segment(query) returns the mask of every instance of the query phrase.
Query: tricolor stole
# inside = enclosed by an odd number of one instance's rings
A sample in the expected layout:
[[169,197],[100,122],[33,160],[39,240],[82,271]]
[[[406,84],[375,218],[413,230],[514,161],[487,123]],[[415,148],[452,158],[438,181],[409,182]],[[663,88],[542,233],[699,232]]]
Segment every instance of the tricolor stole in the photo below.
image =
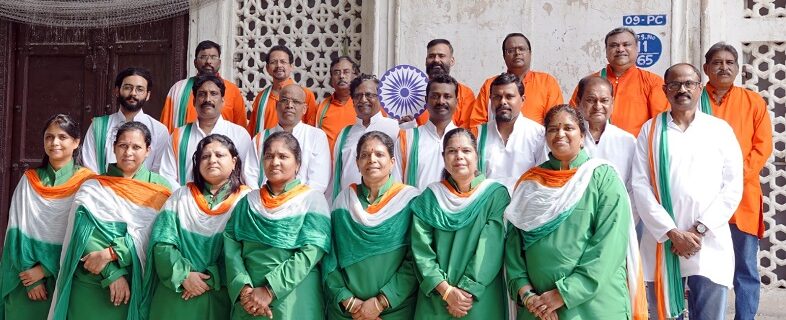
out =
[[[512,224],[522,231],[522,242],[524,250],[529,247],[558,228],[574,211],[575,207],[584,195],[591,181],[595,169],[602,165],[607,165],[614,168],[609,161],[598,159],[590,159],[578,168],[567,170],[552,170],[539,167],[532,168],[521,176],[512,195],[511,202],[505,212],[505,218]],[[630,209],[630,203],[628,203],[628,213],[631,217],[628,229],[629,235],[626,258],[627,282],[630,295],[633,319],[647,320],[647,305],[641,260],[639,253],[635,227]],[[619,184],[624,184],[617,174]]]
[[[658,319],[674,318],[680,315],[685,309],[684,300],[684,285],[681,278],[679,257],[671,252],[672,245],[670,239],[656,245],[655,286],[657,305]],[[667,129],[667,112],[664,112],[652,119],[649,130],[648,149],[648,157],[650,181],[655,197],[673,220],[674,218],[673,206],[670,193],[669,166],[669,151]]]
[[251,134],[252,136],[255,135],[265,128],[265,122],[264,124],[266,110],[266,106],[269,99],[270,94],[272,91],[272,85],[270,85],[264,89],[264,90],[257,106],[256,123],[253,131]]
[[259,171],[258,180],[256,186],[263,186],[266,179],[264,171],[264,158],[263,149],[264,141],[269,137],[271,133],[271,129],[265,129],[264,131],[256,134],[252,140],[256,151],[255,155],[259,161]]
[[[231,212],[243,196],[249,192],[250,188],[243,186],[214,207],[210,207],[201,191],[192,181],[185,186],[176,190],[162,208],[152,228],[147,254],[150,264],[155,264],[153,248],[160,243],[173,245],[190,263],[192,271],[212,274],[211,278],[205,281],[211,288],[217,290],[226,282],[218,266],[223,261],[223,233],[227,222],[231,216]],[[160,280],[154,268],[146,268],[144,280],[146,293],[144,302],[142,304],[144,312],[148,312],[154,292]]]
[[713,115],[712,107],[708,91],[706,85],[702,90],[700,101],[700,108],[702,112],[709,115]]
[[[56,276],[60,266],[60,255],[67,224],[68,213],[73,201],[75,194],[84,181],[94,176],[93,172],[85,168],[80,168],[68,181],[61,185],[51,187],[43,185],[35,169],[25,171],[11,199],[8,224],[0,267],[0,299],[3,299],[21,283],[18,274],[39,264]],[[0,303],[0,312],[4,312],[5,303]]]
[[[419,151],[420,127],[416,127],[411,130],[400,130],[398,136],[400,143],[402,178],[403,182],[412,186],[417,186],[417,179],[419,163]],[[411,133],[411,144],[408,143],[409,131],[413,132]]]
[[75,196],[66,230],[60,262],[61,266],[55,291],[49,317],[51,319],[66,319],[74,273],[83,254],[87,243],[94,231],[107,239],[123,238],[124,245],[131,250],[132,257],[130,286],[132,291],[128,318],[135,319],[141,317],[139,309],[143,291],[142,280],[148,240],[154,219],[171,192],[163,186],[120,177],[99,176],[84,182]]
[[[492,179],[485,179],[469,192],[459,192],[446,180],[430,184],[421,195],[413,200],[411,205],[416,216],[432,227],[445,231],[457,231],[473,222],[489,201],[501,200],[508,203],[508,192],[502,184]],[[495,199],[495,194],[504,194],[505,199]],[[505,191],[498,193],[499,188]]]
[[196,77],[190,77],[181,89],[180,98],[176,105],[173,102],[173,106],[177,106],[175,110],[172,111],[172,123],[174,128],[180,127],[186,124],[187,120],[188,103],[192,95],[193,85]]
[[188,156],[188,151],[191,133],[193,129],[194,123],[190,123],[185,126],[176,128],[172,134],[172,147],[175,161],[177,168],[177,181],[182,186],[186,185],[188,172],[187,171],[189,161],[191,161]]
[[343,190],[335,200],[332,218],[334,246],[332,252],[323,261],[323,278],[333,271],[338,267],[344,268],[372,256],[388,253],[409,245],[409,228],[411,220],[410,201],[420,193],[416,188],[396,182],[385,194],[381,195],[378,203],[370,205],[364,209],[357,195],[357,185],[353,184],[348,188]]
[[332,189],[331,196],[333,201],[337,197],[341,190],[341,179],[344,167],[343,158],[343,148],[346,143],[347,138],[352,127],[352,124],[347,126],[341,130],[337,138],[337,144],[334,148],[336,155],[334,160],[332,185]]

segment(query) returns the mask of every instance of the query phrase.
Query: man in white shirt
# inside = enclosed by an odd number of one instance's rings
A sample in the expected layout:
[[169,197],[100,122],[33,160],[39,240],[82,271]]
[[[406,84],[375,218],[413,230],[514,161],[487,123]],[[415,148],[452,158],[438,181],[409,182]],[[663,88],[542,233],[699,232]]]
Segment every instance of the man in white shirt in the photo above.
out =
[[633,169],[632,186],[637,209],[645,228],[640,245],[645,279],[648,283],[648,292],[651,318],[660,314],[669,319],[683,314],[684,284],[689,288],[688,307],[691,319],[724,319],[728,288],[732,286],[734,267],[734,254],[728,221],[735,211],[742,196],[743,180],[741,151],[731,127],[724,121],[697,111],[701,90],[699,71],[691,64],[676,64],[664,73],[665,83],[663,89],[669,101],[671,110],[658,115],[644,124],[638,137]]
[[[193,181],[193,156],[198,144],[202,139],[211,134],[221,134],[228,137],[235,145],[238,151],[242,166],[250,162],[252,146],[248,132],[242,127],[223,119],[221,113],[224,106],[224,96],[226,88],[222,79],[213,75],[200,75],[195,78],[192,90],[197,113],[197,120],[174,130],[172,134],[161,164],[160,174],[169,180],[173,186],[184,186],[188,182]],[[253,180],[243,174],[247,184]]]
[[512,192],[516,182],[522,174],[531,168],[540,164],[546,159],[545,137],[545,128],[538,123],[521,115],[525,100],[524,86],[521,81],[516,75],[508,73],[502,73],[491,82],[490,89],[490,105],[494,113],[486,124],[479,126],[477,130],[479,161],[480,171],[485,173],[488,178],[496,179],[501,182]]
[[130,121],[142,122],[150,131],[152,139],[150,153],[144,163],[147,168],[154,172],[159,172],[161,158],[168,141],[168,132],[165,126],[158,121],[143,112],[143,108],[150,97],[153,83],[151,74],[147,69],[134,67],[123,69],[116,77],[114,91],[120,109],[114,114],[101,116],[94,118],[84,138],[82,155],[83,165],[97,173],[102,174],[106,172],[108,164],[116,162],[113,146],[116,136],[117,129],[123,124]]
[[385,117],[380,112],[381,108],[377,90],[380,82],[374,75],[362,74],[350,82],[350,91],[357,117],[355,124],[342,129],[337,138],[333,153],[334,165],[330,184],[326,193],[329,202],[336,197],[340,191],[353,183],[361,183],[361,176],[356,164],[357,144],[360,137],[366,132],[375,131],[383,132],[395,140],[400,129],[396,120]]
[[278,124],[274,127],[258,133],[252,140],[254,151],[251,161],[245,165],[246,175],[253,181],[246,181],[247,185],[251,185],[260,187],[265,183],[264,171],[261,167],[263,160],[263,143],[268,136],[276,132],[285,131],[292,133],[298,141],[301,151],[301,162],[297,177],[303,183],[309,185],[312,189],[322,192],[326,190],[330,179],[331,167],[328,141],[324,132],[301,121],[303,115],[306,111],[306,93],[298,84],[291,84],[281,88],[280,97],[276,104],[276,110],[278,118]]
[[426,98],[429,120],[419,127],[400,132],[396,143],[395,152],[396,165],[394,169],[394,175],[404,183],[411,185],[423,190],[431,183],[440,181],[444,165],[444,161],[441,153],[444,134],[457,127],[452,120],[457,108],[459,84],[454,78],[446,74],[436,74],[430,78],[426,90]]

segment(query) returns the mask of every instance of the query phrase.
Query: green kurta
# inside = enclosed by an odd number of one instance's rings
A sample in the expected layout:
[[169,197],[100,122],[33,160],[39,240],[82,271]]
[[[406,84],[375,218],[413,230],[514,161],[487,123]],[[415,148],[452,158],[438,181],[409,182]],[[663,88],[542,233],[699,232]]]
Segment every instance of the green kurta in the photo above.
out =
[[[557,288],[566,304],[557,311],[560,320],[569,319],[629,319],[631,315],[630,300],[626,277],[626,252],[628,245],[630,214],[627,191],[617,174],[611,167],[603,165],[595,169],[586,191],[574,208],[573,212],[552,232],[523,249],[522,231],[510,224],[506,242],[505,261],[510,297],[517,297],[519,289],[528,284],[532,285],[535,293],[540,294]],[[537,319],[526,308],[518,306],[517,319]],[[586,162],[589,158],[582,152],[569,166],[574,169]],[[540,166],[551,170],[559,170],[560,162],[552,158]]]
[[[445,303],[435,289],[440,282],[444,281],[473,295],[474,301],[469,313],[461,319],[507,319],[507,301],[501,269],[503,260],[504,238],[503,213],[510,200],[507,190],[504,186],[496,182],[484,181],[485,186],[474,186],[475,192],[467,198],[454,195],[441,183],[433,184],[414,200],[411,206],[414,212],[412,227],[412,249],[417,269],[416,274],[421,282],[416,310],[415,319],[452,319],[447,311]],[[460,203],[457,211],[448,211],[440,205],[438,198],[446,199],[453,196],[452,204]],[[483,179],[482,174],[472,185]]]
[[[95,229],[87,242],[82,257],[94,251],[100,251],[112,246],[118,257],[118,261],[109,262],[99,275],[95,275],[84,269],[83,262],[79,264],[74,273],[74,280],[72,284],[67,317],[71,319],[92,320],[127,319],[128,305],[123,303],[116,307],[110,300],[110,294],[109,285],[120,277],[125,276],[130,288],[131,284],[133,256],[128,244],[126,225],[122,223],[106,223],[101,227]],[[169,183],[161,176],[148,170],[143,164],[132,179],[139,181],[161,185],[170,190]],[[124,173],[114,164],[110,164],[106,176],[122,177]]]
[[[264,317],[253,317],[244,310],[240,301],[240,292],[246,284],[255,288],[269,286],[274,295],[271,307],[275,319],[324,319],[325,306],[322,288],[322,277],[317,265],[330,247],[330,223],[326,200],[322,194],[312,190],[304,191],[304,196],[296,196],[280,206],[284,212],[268,213],[272,216],[286,215],[277,219],[261,214],[260,193],[269,191],[265,190],[253,190],[238,203],[226,227],[224,239],[228,292],[232,304],[231,319],[264,319]],[[299,180],[286,187],[284,193],[288,193],[299,186]],[[308,212],[285,212],[304,208]],[[306,203],[302,207],[299,202]],[[287,197],[283,194],[279,197]]]
[[[387,219],[375,226],[367,226],[354,220],[348,210],[359,203],[364,210],[372,204],[368,200],[368,189],[362,184],[357,186],[357,191],[347,187],[336,199],[336,209],[332,212],[333,238],[333,248],[327,261],[333,260],[329,272],[325,281],[326,291],[328,295],[327,319],[352,319],[351,314],[343,310],[340,303],[353,296],[363,301],[383,293],[391,305],[379,315],[384,319],[412,319],[415,310],[417,282],[409,241],[409,228],[411,221],[411,212],[407,204],[418,192],[410,187],[394,196],[388,193],[395,181],[391,178],[379,191],[379,195],[373,204],[377,204],[385,197],[391,197],[382,209],[373,215],[390,214]],[[358,260],[342,267],[341,260]],[[343,247],[339,237],[352,244]],[[349,250],[340,259],[335,255]],[[385,208],[399,212],[384,212]],[[356,197],[346,194],[348,192],[356,193]],[[359,214],[371,215],[362,210]]]
[[[228,218],[231,212],[220,212],[209,216],[197,205],[189,185],[178,190],[169,200],[155,222],[151,236],[151,246],[148,261],[153,266],[149,270],[156,275],[146,273],[147,292],[152,295],[149,300],[150,308],[149,319],[194,319],[217,320],[227,319],[230,314],[229,296],[226,287],[226,275],[223,256],[223,236],[224,224],[219,220]],[[201,295],[185,300],[181,297],[184,291],[182,284],[191,272],[198,272],[210,275],[209,279],[203,280],[211,288]],[[227,183],[214,194],[209,193],[210,185],[200,192],[209,208],[215,209],[225,201],[237,202],[243,191],[239,190],[236,196],[228,200],[230,184]],[[181,214],[190,214],[192,218],[179,218]],[[199,229],[198,233],[189,229]],[[181,224],[185,219],[186,225]],[[194,212],[180,212],[189,210]]]
[[[0,318],[9,320],[18,319],[46,319],[48,314],[54,289],[57,270],[48,270],[44,265],[38,264],[42,267],[45,277],[34,284],[24,287],[16,274],[18,285],[5,298],[2,302],[4,304],[3,313]],[[48,187],[58,186],[63,184],[73,177],[80,167],[75,165],[73,159],[64,166],[58,170],[54,170],[50,164],[43,168],[37,168],[35,169],[42,185]],[[39,285],[44,285],[47,299],[42,301],[34,301],[29,299],[27,293]],[[50,252],[55,253],[59,256],[62,246],[50,245]],[[22,272],[26,270],[13,270]]]

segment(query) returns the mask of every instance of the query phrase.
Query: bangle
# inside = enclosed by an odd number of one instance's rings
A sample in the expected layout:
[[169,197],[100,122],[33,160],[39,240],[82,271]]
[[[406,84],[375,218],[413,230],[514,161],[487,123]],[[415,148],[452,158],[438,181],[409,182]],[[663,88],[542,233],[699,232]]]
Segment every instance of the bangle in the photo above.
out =
[[382,307],[386,309],[390,307],[390,303],[386,296],[383,294],[379,294],[378,296],[381,300]]
[[351,311],[354,305],[356,299],[353,295],[353,297],[351,297],[347,305],[346,310],[347,312],[351,313]]
[[449,295],[453,289],[453,286],[449,286],[448,289],[446,289],[442,296],[442,300],[446,302]]
[[118,259],[118,257],[112,246],[109,246],[108,249],[109,249],[110,257],[111,260],[109,261],[117,261]]
[[378,301],[379,300],[375,298],[374,301],[375,306],[379,312],[385,311],[384,310],[380,305]]
[[270,296],[272,300],[274,298],[274,294],[270,287],[269,286],[265,286],[263,287]]

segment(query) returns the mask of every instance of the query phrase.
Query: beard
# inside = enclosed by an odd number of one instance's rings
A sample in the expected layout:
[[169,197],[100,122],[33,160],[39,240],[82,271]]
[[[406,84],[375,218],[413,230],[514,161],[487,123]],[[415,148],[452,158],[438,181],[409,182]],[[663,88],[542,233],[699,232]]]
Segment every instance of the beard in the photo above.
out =
[[[450,67],[442,63],[436,62],[432,62],[432,63],[427,65],[426,68],[426,72],[429,76],[430,77],[436,76],[438,74],[443,74],[448,75],[450,70]],[[441,67],[439,69],[435,68],[437,67]]]
[[145,101],[146,100],[137,100],[136,104],[132,104],[125,98],[121,96],[118,96],[117,99],[118,104],[124,109],[131,112],[136,112],[140,110],[144,107]]

